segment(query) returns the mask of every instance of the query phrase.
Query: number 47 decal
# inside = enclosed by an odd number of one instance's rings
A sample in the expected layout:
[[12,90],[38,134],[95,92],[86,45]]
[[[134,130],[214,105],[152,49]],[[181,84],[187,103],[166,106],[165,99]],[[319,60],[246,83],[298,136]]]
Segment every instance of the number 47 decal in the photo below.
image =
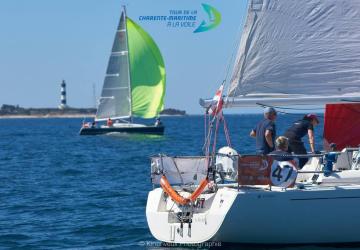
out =
[[[290,178],[293,171],[293,170],[292,166],[286,165],[282,167],[281,168],[278,164],[276,168],[272,173],[272,177],[276,177],[279,182],[281,181],[286,182]],[[288,169],[288,173],[285,179],[286,180],[282,180],[283,176],[280,174],[284,171],[282,170],[285,170]]]

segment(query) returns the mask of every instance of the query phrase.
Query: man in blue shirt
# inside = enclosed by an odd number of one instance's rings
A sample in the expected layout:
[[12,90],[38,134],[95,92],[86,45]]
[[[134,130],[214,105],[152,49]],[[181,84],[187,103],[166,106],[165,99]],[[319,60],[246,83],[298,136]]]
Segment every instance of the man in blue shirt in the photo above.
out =
[[268,107],[264,109],[264,119],[257,124],[255,128],[251,131],[250,136],[255,137],[256,141],[256,153],[258,154],[265,155],[271,152],[275,149],[274,144],[276,133],[275,121],[277,117],[277,113],[275,109],[271,107]]

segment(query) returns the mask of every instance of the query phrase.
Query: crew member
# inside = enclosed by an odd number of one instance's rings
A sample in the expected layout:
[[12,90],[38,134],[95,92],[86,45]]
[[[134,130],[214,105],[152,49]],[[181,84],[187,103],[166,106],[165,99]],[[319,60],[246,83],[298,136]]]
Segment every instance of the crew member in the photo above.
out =
[[159,117],[158,118],[157,117],[154,125],[157,126],[162,126],[162,123]]
[[279,136],[276,140],[275,142],[276,150],[271,152],[271,154],[274,159],[274,160],[281,161],[287,161],[294,160],[294,159],[288,151],[289,144],[288,139],[287,137],[283,136]]
[[[315,154],[314,127],[319,124],[319,120],[316,114],[308,114],[303,117],[303,119],[296,121],[283,135],[289,139],[289,152],[293,152],[295,154],[307,154],[307,151],[302,140],[304,136],[308,135],[311,152]],[[301,157],[299,160],[299,167],[300,169],[305,165],[308,160],[308,158]]]
[[113,121],[109,118],[108,117],[107,124],[108,127],[112,127],[113,125]]
[[276,132],[275,121],[277,117],[277,113],[275,109],[271,107],[268,107],[264,109],[264,119],[259,122],[254,129],[250,132],[250,136],[255,137],[256,141],[256,153],[262,155],[264,155],[269,153],[274,150],[274,143],[276,135]]

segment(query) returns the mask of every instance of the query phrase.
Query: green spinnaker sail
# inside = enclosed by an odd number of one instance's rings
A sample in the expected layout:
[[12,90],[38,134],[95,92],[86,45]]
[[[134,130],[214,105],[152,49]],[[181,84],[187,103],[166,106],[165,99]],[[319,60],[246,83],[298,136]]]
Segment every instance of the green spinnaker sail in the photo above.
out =
[[149,34],[142,29],[142,28],[129,18],[127,18],[127,27],[128,37],[129,53],[130,69],[132,104],[132,115],[144,118],[152,118],[158,115],[160,111],[162,111],[164,107],[164,101],[166,77],[164,62],[159,49]]

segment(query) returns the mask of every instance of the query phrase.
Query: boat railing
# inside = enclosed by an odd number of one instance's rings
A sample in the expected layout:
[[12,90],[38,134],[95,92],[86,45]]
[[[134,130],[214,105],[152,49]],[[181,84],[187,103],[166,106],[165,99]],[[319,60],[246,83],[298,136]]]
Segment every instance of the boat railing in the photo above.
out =
[[[216,155],[221,156],[232,158],[236,157],[240,157],[257,156],[279,156],[299,158],[308,158],[317,157],[321,157],[327,154],[329,152],[320,152],[322,153],[317,153],[299,154],[286,154],[284,153],[283,155],[279,154],[273,154],[271,153],[266,155],[252,154],[237,154],[227,155],[229,154],[216,153]],[[333,152],[336,154],[340,154],[343,152]],[[360,150],[358,149],[354,150],[352,151],[355,151]]]
[[206,156],[197,156],[173,157],[161,154],[159,155],[150,157],[151,161],[151,180],[153,185],[159,185],[162,175],[166,175],[168,180],[171,185],[178,185],[182,186],[197,185],[207,176],[207,171]]
[[[198,186],[202,179],[208,176],[214,180],[217,184],[226,183],[238,183],[239,186],[264,185],[273,185],[271,178],[272,173],[271,169],[273,165],[275,156],[277,157],[281,156],[294,158],[310,158],[315,159],[308,165],[312,168],[296,169],[297,175],[294,181],[299,182],[310,181],[313,176],[324,174],[329,174],[329,171],[323,169],[325,156],[330,153],[338,155],[346,152],[322,152],[318,153],[311,153],[306,155],[296,154],[288,154],[280,155],[270,154],[266,155],[244,154],[227,154],[217,153],[211,161],[205,156],[169,156],[161,154],[155,156],[151,156],[151,178],[152,184],[158,186],[162,175],[166,175],[171,185],[180,187]],[[236,172],[233,176],[234,171],[223,168],[216,157],[224,157],[233,160],[233,167]],[[343,171],[344,169],[333,168],[330,173],[338,173]],[[358,151],[358,148],[350,148],[345,151],[353,150],[352,152]],[[224,176],[232,177],[227,179]],[[296,161],[292,163],[296,166]],[[350,165],[349,169],[353,169]]]

